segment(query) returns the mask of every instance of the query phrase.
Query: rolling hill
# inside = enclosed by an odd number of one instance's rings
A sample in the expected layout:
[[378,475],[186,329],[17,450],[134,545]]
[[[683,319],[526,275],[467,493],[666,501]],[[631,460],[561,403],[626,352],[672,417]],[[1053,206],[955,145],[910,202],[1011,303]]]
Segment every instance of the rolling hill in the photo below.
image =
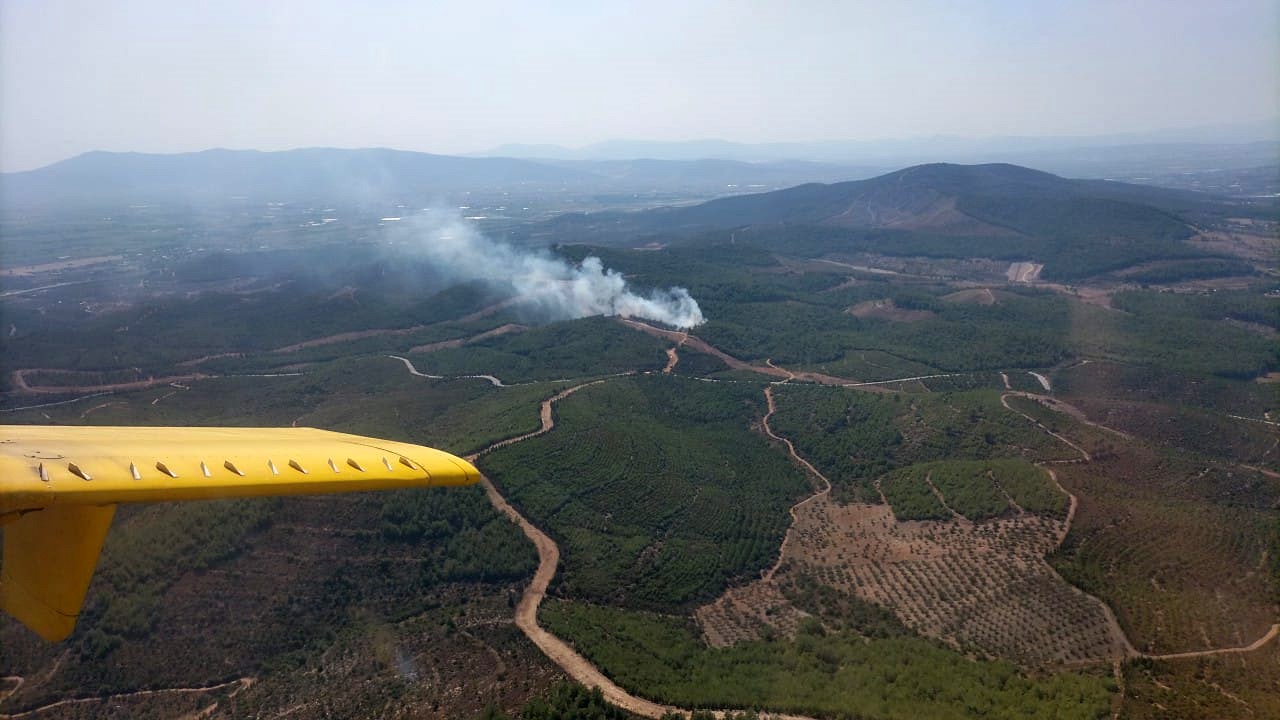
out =
[[492,157],[463,157],[384,149],[309,148],[276,152],[219,149],[177,154],[91,152],[35,170],[0,175],[0,200],[7,207],[59,204],[88,206],[145,203],[208,203],[239,199],[257,202],[350,202],[425,201],[444,194],[471,191],[515,190],[558,193],[570,189],[589,194],[604,192],[688,192],[703,198],[751,188],[769,189],[816,181],[826,182],[873,175],[875,170],[797,161],[751,163],[728,160],[677,161],[663,160],[593,161],[550,161]]
[[[1156,259],[1205,256],[1205,252],[1184,243],[1202,228],[1232,216],[1265,216],[1275,210],[1210,195],[1100,180],[1073,180],[1019,166],[1003,164],[971,165],[931,164],[916,166],[866,180],[827,184],[808,184],[772,192],[723,198],[696,205],[627,213],[616,212],[566,215],[546,225],[547,234],[564,239],[629,241],[645,236],[706,237],[722,239],[724,230],[773,250],[813,256],[839,251],[859,251],[898,255],[1036,260],[1050,265],[1049,276],[1082,277]],[[1063,265],[1069,255],[1074,268]]]

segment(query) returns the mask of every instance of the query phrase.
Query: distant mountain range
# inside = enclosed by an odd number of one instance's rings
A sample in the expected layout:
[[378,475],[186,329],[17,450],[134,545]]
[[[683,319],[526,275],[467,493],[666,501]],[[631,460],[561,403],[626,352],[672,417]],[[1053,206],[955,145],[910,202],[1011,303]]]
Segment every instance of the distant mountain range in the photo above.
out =
[[647,160],[607,161],[536,161],[523,159],[461,157],[383,149],[339,149],[319,148],[272,152],[222,150],[166,155],[156,154],[92,152],[35,170],[0,175],[0,201],[6,205],[213,202],[242,198],[263,201],[355,202],[424,201],[441,194],[481,190],[574,190],[593,193],[657,191],[687,192],[705,197],[750,189],[767,190],[808,182],[830,182],[872,176],[880,170],[798,161],[750,163],[730,160],[669,161]]
[[[1176,187],[1210,187],[1219,192],[1243,196],[1273,192],[1280,178],[1280,142],[1110,144],[1137,136],[1110,136],[1102,138],[930,138],[909,141],[743,144],[717,140],[682,142],[612,141],[574,150],[552,146],[504,146],[492,152],[501,156],[453,156],[385,149],[313,148],[274,152],[218,149],[178,154],[91,152],[35,170],[0,174],[0,204],[11,207],[36,204],[91,205],[219,202],[241,197],[256,201],[368,202],[423,202],[445,194],[472,191],[576,192],[582,195],[633,194],[671,199],[672,194],[694,199],[779,189],[812,182],[831,183],[869,178],[899,167],[943,160],[969,164],[997,161],[1040,168],[1071,176],[1117,179]],[[1205,131],[1193,136],[1209,139],[1226,136]]]
[[750,162],[796,160],[868,167],[893,168],[938,161],[970,164],[1001,162],[1035,167],[1074,177],[1147,178],[1173,172],[1239,169],[1280,164],[1280,118],[1272,121],[1094,136],[1010,136],[988,137],[939,136],[884,140],[836,140],[805,142],[742,143],[713,139],[684,141],[612,140],[575,148],[552,145],[503,145],[475,155],[548,160],[611,160],[645,158],[664,160],[726,159]]

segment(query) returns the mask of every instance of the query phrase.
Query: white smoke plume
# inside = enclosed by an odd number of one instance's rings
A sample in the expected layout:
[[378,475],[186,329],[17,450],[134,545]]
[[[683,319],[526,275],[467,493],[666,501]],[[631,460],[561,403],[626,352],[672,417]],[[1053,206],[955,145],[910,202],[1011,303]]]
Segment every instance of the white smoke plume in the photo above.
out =
[[648,319],[681,329],[695,327],[705,321],[697,303],[684,288],[656,289],[643,296],[634,292],[620,273],[604,268],[600,258],[588,257],[576,266],[543,250],[522,249],[484,236],[464,220],[450,216],[447,211],[436,210],[420,213],[404,228],[413,233],[412,247],[454,279],[487,281],[512,285],[524,304],[535,305],[555,319],[570,319],[600,315]]

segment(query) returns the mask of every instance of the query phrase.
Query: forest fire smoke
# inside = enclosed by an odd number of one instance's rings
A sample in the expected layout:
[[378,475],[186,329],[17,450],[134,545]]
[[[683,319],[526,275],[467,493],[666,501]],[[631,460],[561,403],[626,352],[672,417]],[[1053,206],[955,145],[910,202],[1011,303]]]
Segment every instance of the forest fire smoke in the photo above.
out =
[[417,236],[412,247],[455,280],[478,280],[512,285],[524,304],[536,306],[554,319],[571,319],[599,315],[646,319],[683,329],[703,324],[704,317],[697,303],[684,288],[654,289],[644,295],[633,291],[620,273],[606,268],[598,257],[586,257],[578,266],[542,250],[523,249],[488,238],[458,217],[439,217],[443,212],[422,212],[406,227]]

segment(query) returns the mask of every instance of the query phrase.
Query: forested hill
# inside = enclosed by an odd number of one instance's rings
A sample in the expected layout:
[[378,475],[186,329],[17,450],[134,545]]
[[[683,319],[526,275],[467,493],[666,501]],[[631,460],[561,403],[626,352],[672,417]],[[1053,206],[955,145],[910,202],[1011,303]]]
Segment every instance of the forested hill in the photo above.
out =
[[[561,239],[626,242],[645,236],[690,236],[726,230],[773,250],[803,254],[821,254],[825,251],[854,250],[889,254],[1034,260],[1046,263],[1048,276],[1081,277],[1151,260],[1204,255],[1184,242],[1200,229],[1234,216],[1275,216],[1275,205],[1264,206],[1205,194],[1100,180],[1075,180],[1009,164],[960,165],[927,163],[866,180],[828,184],[808,184],[773,192],[724,198],[688,207],[662,208],[643,212],[566,215],[549,223],[547,233]],[[1061,262],[1067,255],[1093,254],[1093,258],[1070,269]]]

